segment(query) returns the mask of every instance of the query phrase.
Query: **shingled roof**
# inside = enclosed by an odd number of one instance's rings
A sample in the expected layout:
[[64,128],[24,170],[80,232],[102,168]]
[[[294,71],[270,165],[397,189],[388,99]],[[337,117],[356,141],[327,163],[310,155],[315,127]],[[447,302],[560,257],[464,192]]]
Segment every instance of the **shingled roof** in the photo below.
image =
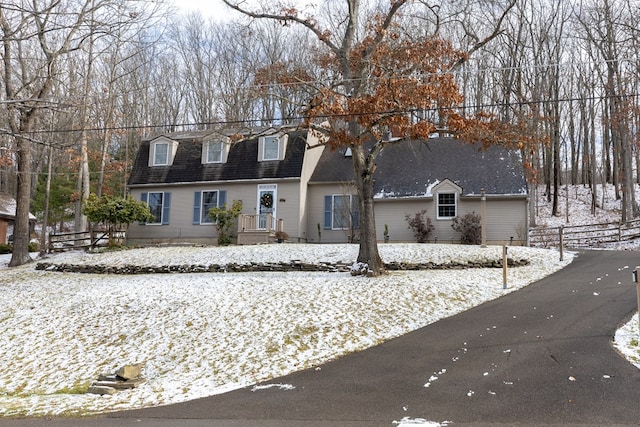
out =
[[[523,166],[519,153],[496,145],[484,150],[480,145],[468,144],[449,138],[433,138],[425,141],[411,141],[388,145],[378,157],[376,170],[374,176],[374,191],[377,198],[420,197],[431,196],[431,189],[438,183],[448,179],[462,188],[462,195],[479,195],[483,188],[488,195],[527,195],[527,189]],[[352,158],[345,155],[345,147],[335,150],[325,150],[310,181],[312,183],[353,182]]]
[[203,143],[214,131],[201,131],[179,134],[167,134],[162,136],[178,141],[178,147],[172,165],[149,167],[150,143],[161,135],[149,139],[143,140],[137,154],[129,181],[130,186],[149,184],[167,184],[245,180],[294,178],[300,177],[303,164],[306,140],[306,131],[294,131],[288,132],[288,139],[285,157],[282,161],[258,161],[258,137],[238,142],[231,145],[226,163],[202,164],[201,160]]

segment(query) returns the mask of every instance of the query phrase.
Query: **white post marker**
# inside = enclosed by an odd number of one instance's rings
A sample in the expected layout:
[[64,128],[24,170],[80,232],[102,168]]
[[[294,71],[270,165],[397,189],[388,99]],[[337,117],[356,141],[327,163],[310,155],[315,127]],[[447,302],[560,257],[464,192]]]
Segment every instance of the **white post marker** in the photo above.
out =
[[636,285],[637,293],[637,305],[639,321],[639,329],[640,327],[640,281],[638,280],[639,276],[640,267],[637,266],[633,272],[633,281]]
[[486,249],[486,199],[485,190],[483,187],[481,190],[481,247]]
[[507,249],[508,249],[506,245],[503,245],[503,259],[502,263],[503,267],[503,289],[507,289],[507,267],[508,269],[507,262]]
[[561,225],[559,228],[559,245],[560,257],[560,261],[563,261],[564,240],[563,230],[565,228]]

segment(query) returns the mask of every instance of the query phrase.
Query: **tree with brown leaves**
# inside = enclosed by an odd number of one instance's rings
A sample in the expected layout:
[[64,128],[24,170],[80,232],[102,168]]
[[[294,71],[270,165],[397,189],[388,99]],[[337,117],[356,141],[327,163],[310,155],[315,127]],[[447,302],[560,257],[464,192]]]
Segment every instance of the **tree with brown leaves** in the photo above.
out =
[[[459,108],[464,100],[455,81],[454,69],[466,61],[469,53],[477,49],[499,34],[500,23],[516,1],[509,1],[489,35],[463,50],[458,49],[438,34],[439,25],[431,32],[406,30],[400,23],[402,17],[399,11],[416,12],[419,4],[406,0],[391,0],[386,10],[366,10],[366,3],[359,0],[346,0],[343,9],[332,3],[333,25],[324,26],[313,16],[306,16],[296,8],[279,5],[276,9],[257,11],[246,8],[244,2],[223,0],[228,6],[254,19],[273,19],[285,25],[292,23],[304,26],[316,36],[321,46],[314,64],[322,78],[307,83],[314,87],[316,92],[305,108],[306,125],[325,134],[330,147],[351,147],[355,180],[360,202],[360,246],[357,262],[368,264],[368,274],[377,275],[385,270],[378,251],[375,228],[373,182],[377,156],[388,145],[416,139],[425,139],[437,133],[453,135],[459,138],[492,143],[497,133],[510,128],[503,124],[494,122],[488,116],[466,117]],[[438,13],[438,8],[428,8],[427,13]],[[342,11],[338,20],[336,9]]]

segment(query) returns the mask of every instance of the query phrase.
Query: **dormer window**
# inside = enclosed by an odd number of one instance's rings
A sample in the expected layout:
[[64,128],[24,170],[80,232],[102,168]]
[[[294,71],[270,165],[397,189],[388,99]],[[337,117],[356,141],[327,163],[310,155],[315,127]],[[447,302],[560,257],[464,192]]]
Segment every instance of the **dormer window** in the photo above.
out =
[[268,136],[260,137],[259,142],[259,147],[258,160],[261,161],[283,160],[285,156],[286,145],[287,139],[287,135],[270,135]]
[[228,140],[215,139],[203,143],[202,159],[202,163],[205,164],[226,163],[227,159],[230,145]]
[[222,163],[222,142],[218,141],[211,141],[207,144],[206,155],[206,163]]
[[436,204],[436,220],[450,220],[458,215],[458,207],[459,197],[462,192],[462,188],[447,178],[435,185],[432,190]]
[[155,166],[168,165],[169,153],[169,143],[154,143],[153,164]]
[[274,136],[270,136],[268,137],[264,137],[263,144],[263,160],[279,160],[279,138]]
[[162,136],[152,141],[151,140],[149,156],[149,167],[158,166],[167,166],[172,165],[178,146],[178,142]]

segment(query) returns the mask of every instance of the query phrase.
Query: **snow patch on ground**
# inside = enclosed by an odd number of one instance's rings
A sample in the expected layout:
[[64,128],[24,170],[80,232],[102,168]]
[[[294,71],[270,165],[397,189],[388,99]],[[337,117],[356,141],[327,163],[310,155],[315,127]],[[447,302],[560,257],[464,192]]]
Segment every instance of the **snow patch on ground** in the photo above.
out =
[[[557,251],[513,246],[508,255],[515,259],[529,259],[531,265],[509,269],[507,290],[503,289],[502,269],[449,270],[393,272],[378,278],[353,277],[348,273],[228,273],[160,274],[125,276],[63,273],[36,271],[33,265],[1,270],[0,282],[0,416],[77,415],[161,405],[185,401],[267,381],[295,371],[319,365],[348,353],[357,352],[523,287],[569,264],[570,255],[561,263]],[[47,259],[54,262],[119,265],[165,265],[285,261],[322,262],[351,262],[357,256],[358,245],[319,245],[283,244],[218,248],[149,248],[99,254],[79,252],[60,254]],[[448,245],[382,244],[379,251],[386,262],[443,262],[502,258],[502,248]],[[138,388],[106,397],[82,393],[97,376],[134,363],[143,363],[146,382]],[[0,264],[5,265],[10,257],[2,256]]]

